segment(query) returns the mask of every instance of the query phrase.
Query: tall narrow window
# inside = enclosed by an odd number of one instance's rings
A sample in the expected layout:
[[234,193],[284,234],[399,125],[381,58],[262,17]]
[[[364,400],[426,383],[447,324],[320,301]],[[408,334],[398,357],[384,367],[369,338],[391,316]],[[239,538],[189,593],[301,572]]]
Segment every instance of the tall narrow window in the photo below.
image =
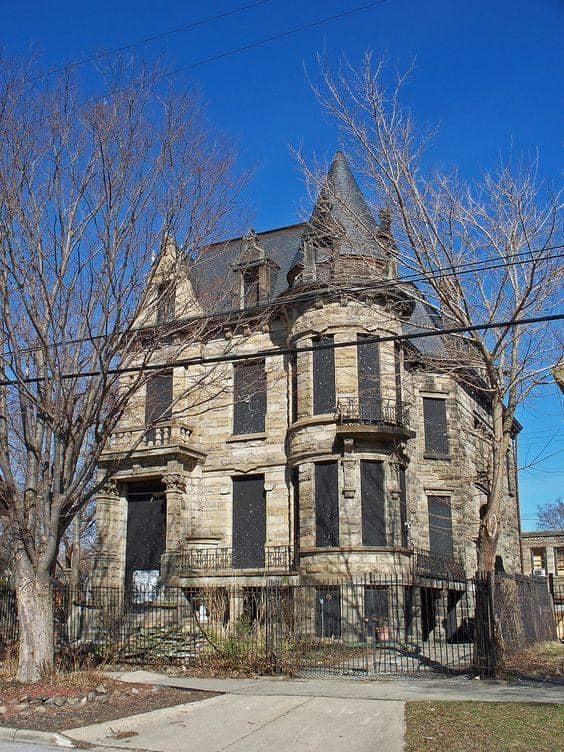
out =
[[172,412],[173,386],[173,373],[171,369],[151,376],[148,380],[146,386],[145,420],[145,424],[149,429],[147,432],[147,439],[150,441],[154,439],[156,434],[155,426],[160,422],[170,419]]
[[316,547],[339,547],[339,506],[338,483],[338,467],[337,462],[328,462],[326,463],[316,463],[315,468],[315,502],[316,524]]
[[384,469],[383,462],[361,461],[361,497],[362,519],[362,543],[366,546],[383,546],[387,545],[386,526],[386,516],[384,486]]
[[174,319],[175,309],[175,294],[176,292],[174,282],[170,280],[159,285],[157,289],[157,324],[162,324],[170,321]]
[[234,397],[233,434],[238,435],[264,432],[265,428],[266,398],[266,380],[264,360],[253,361],[234,364]]
[[242,272],[242,308],[251,308],[258,305],[260,299],[259,280],[259,267],[257,266],[247,269]]
[[263,474],[258,476],[233,477],[233,508],[232,515],[233,555],[233,568],[263,568],[265,564],[266,516],[266,506]]
[[[313,415],[330,413],[334,412],[336,403],[335,388],[335,366],[334,351],[333,347],[326,347],[325,349],[313,350]],[[313,345],[332,345],[334,341],[333,335],[313,338]]]
[[425,454],[437,457],[447,457],[449,453],[447,426],[446,403],[446,399],[431,398],[423,397],[425,443]]
[[406,473],[406,469],[400,466],[399,471],[400,511],[401,543],[404,548],[408,546],[407,515],[407,494]]
[[367,423],[378,422],[382,419],[382,411],[380,377],[379,342],[367,341],[373,339],[374,335],[359,334],[357,338],[357,361],[359,408],[359,416],[362,421]]
[[430,551],[442,555],[449,556],[453,556],[453,543],[451,509],[450,498],[441,496],[428,496],[429,539],[430,543]]
[[395,384],[396,406],[396,419],[397,425],[404,425],[404,419],[402,405],[402,400],[401,357],[401,346],[399,342],[394,342],[394,368]]
[[298,415],[298,378],[297,359],[297,355],[295,352],[290,354],[289,364],[291,375],[291,422],[296,422]]

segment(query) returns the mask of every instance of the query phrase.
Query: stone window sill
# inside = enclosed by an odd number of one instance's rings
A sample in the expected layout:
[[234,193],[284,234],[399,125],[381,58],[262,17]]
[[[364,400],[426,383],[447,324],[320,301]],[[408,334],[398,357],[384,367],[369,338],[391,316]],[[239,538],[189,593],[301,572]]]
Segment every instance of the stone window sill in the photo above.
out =
[[243,442],[255,440],[262,440],[267,438],[266,432],[259,432],[261,433],[243,434],[234,435],[226,439],[226,443],[230,443]]
[[424,453],[424,456],[423,454],[424,459],[438,460],[447,461],[451,461],[452,457],[448,454]]

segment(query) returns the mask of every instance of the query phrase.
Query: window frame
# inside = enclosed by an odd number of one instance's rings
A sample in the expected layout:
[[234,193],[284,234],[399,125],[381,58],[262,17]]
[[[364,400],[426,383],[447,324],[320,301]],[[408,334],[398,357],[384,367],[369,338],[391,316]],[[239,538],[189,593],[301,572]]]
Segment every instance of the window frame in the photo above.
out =
[[[449,421],[449,414],[447,401],[449,397],[439,394],[435,395],[429,394],[422,394],[423,423],[424,443],[424,458],[429,459],[436,459],[451,460],[450,450],[451,450],[448,433]],[[444,411],[444,432],[435,431],[435,436],[433,437],[429,428],[434,425],[430,419],[431,417],[426,409],[431,403],[441,406]],[[432,439],[441,434],[444,444],[439,448],[435,448],[432,444]],[[440,451],[445,448],[447,451]]]
[[[240,436],[260,434],[265,433],[267,405],[268,400],[267,387],[266,365],[264,357],[252,360],[233,363],[233,395],[232,436]],[[244,395],[242,390],[243,386],[252,387],[252,383],[243,381],[244,369],[250,369],[257,366],[261,367],[260,376],[255,380],[251,377],[257,388]],[[260,408],[257,425],[248,423],[250,415],[252,419],[253,410],[250,403],[253,399],[258,401]],[[237,407],[245,404],[250,405],[246,410]],[[241,395],[236,394],[240,387]],[[250,427],[254,430],[245,430]]]

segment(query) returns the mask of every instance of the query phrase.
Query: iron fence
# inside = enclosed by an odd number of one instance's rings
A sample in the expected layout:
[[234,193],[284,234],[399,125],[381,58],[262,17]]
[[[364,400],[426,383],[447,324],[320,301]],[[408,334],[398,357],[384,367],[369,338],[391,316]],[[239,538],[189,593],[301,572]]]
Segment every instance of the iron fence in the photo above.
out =
[[9,585],[0,585],[0,650],[17,639],[18,630],[15,591],[13,587]]
[[[111,662],[146,665],[168,663],[218,665],[267,672],[305,676],[346,675],[369,678],[381,675],[454,674],[477,670],[486,675],[495,673],[497,662],[496,646],[499,635],[510,647],[554,637],[554,608],[546,583],[535,578],[492,575],[471,580],[434,576],[430,578],[413,572],[408,575],[329,579],[290,585],[266,576],[260,586],[245,586],[238,582],[198,587],[171,587],[160,583],[127,589],[89,586],[55,588],[55,641],[58,651],[74,651]],[[17,629],[14,590],[0,588],[0,645],[16,638]],[[554,593],[554,602],[564,604],[564,592]]]
[[462,580],[466,579],[465,569],[461,561],[455,557],[426,550],[415,548],[413,552],[412,569],[418,575],[430,578],[449,578]]

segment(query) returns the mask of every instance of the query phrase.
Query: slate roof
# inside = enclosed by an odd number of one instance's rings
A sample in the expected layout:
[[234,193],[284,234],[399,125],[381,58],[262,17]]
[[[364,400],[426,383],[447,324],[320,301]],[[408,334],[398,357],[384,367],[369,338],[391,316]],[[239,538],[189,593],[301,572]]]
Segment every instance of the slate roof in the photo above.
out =
[[[226,294],[226,286],[231,287],[233,273],[230,265],[236,263],[244,246],[244,236],[215,244],[204,251],[190,270],[190,274],[197,296],[204,286],[207,291],[215,287],[216,293],[213,308],[216,312],[224,311],[232,307],[232,302]],[[280,268],[272,271],[272,297],[275,298],[288,288],[287,275],[293,261],[300,250],[302,236],[307,227],[307,223],[299,223],[262,232],[257,234],[257,243],[265,252],[266,257]]]
[[[265,253],[266,257],[276,265],[272,272],[272,299],[288,290],[287,274],[292,268],[303,260],[302,241],[304,234],[309,232],[322,215],[326,223],[328,205],[331,216],[345,232],[340,249],[350,255],[373,255],[381,259],[382,252],[373,241],[381,232],[358,185],[344,154],[338,150],[334,157],[313,210],[310,221],[257,233],[257,244]],[[215,244],[204,251],[190,271],[190,275],[197,297],[204,302],[207,309],[217,313],[233,308],[233,296],[227,293],[233,287],[234,277],[231,265],[236,263],[244,247],[245,237],[239,237]],[[435,310],[420,301],[422,293],[414,286],[417,292],[415,306],[410,320],[403,325],[404,334],[426,331],[442,326]],[[416,339],[412,343],[421,353],[434,358],[448,358],[449,352],[441,336]]]

